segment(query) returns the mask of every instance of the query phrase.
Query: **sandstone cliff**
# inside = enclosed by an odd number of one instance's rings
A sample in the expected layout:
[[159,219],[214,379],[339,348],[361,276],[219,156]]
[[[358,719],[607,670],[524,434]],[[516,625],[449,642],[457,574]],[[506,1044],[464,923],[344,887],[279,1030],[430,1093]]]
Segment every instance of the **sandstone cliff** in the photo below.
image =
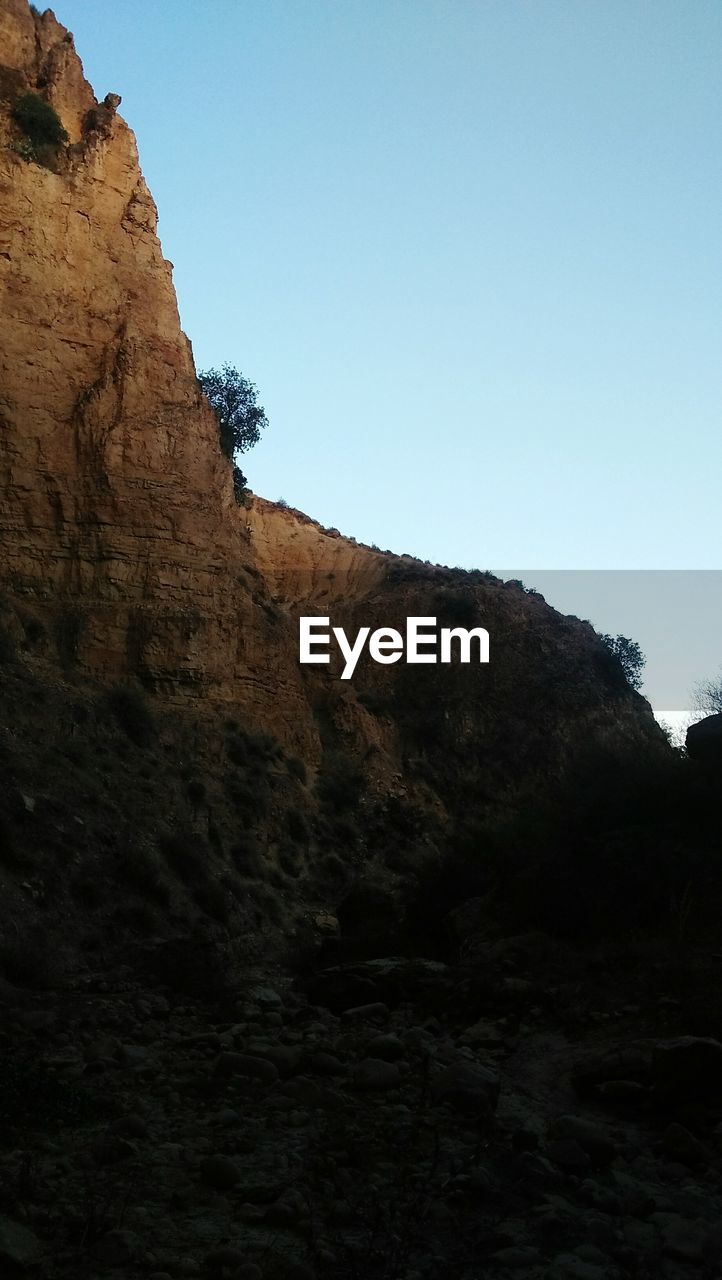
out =
[[[216,421],[199,392],[189,343],[181,331],[169,264],[163,257],[156,233],[157,211],[140,171],[134,136],[113,108],[99,105],[85,79],[70,36],[50,12],[34,17],[24,0],[2,0],[2,80],[0,174],[2,197],[0,268],[2,343],[1,402],[3,582],[15,596],[40,609],[68,659],[110,678],[134,667],[159,689],[242,698],[268,713],[253,656],[266,642],[245,572],[250,560],[245,519],[235,506],[228,466],[218,450]],[[23,91],[38,92],[55,107],[69,135],[69,144],[52,168],[23,159],[13,151],[12,101]],[[278,653],[273,665],[281,688],[296,681]],[[249,652],[245,640],[251,628],[261,639]]]
[[[156,209],[140,170],[134,136],[117,110],[115,94],[99,102],[85,79],[71,37],[49,10],[39,16],[22,0],[0,0],[0,140],[0,527],[7,622],[28,662],[114,681],[131,678],[167,702],[231,705],[316,765],[331,741],[366,761],[379,783],[406,770],[428,752],[463,754],[468,766],[521,777],[558,768],[570,738],[587,731],[653,736],[650,711],[606,670],[591,627],[556,615],[543,602],[482,575],[467,577],[363,548],[297,513],[254,498],[248,509],[236,506],[228,463],[219,450],[216,422],[198,387],[189,341],[181,331],[171,272],[156,234]],[[334,610],[343,622],[380,622],[450,606],[485,622],[496,646],[491,670],[419,682],[400,669],[361,670],[353,688],[297,665],[296,615],[308,607]],[[54,106],[68,134],[68,142],[40,162],[22,153],[11,111],[20,93],[34,92]]]

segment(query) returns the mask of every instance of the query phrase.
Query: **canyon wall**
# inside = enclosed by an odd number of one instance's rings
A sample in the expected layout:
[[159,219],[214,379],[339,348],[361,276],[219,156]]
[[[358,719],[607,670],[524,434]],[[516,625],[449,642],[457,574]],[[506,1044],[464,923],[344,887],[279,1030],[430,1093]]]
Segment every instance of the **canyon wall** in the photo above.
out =
[[[85,78],[70,35],[49,11],[35,16],[24,0],[3,0],[0,9],[0,195],[0,526],[3,585],[37,629],[39,617],[56,639],[57,656],[113,680],[132,672],[160,692],[246,702],[253,713],[272,722],[278,694],[290,709],[302,699],[298,675],[277,619],[269,620],[259,598],[246,514],[235,503],[229,464],[219,451],[216,419],[199,391],[189,342],[181,331],[170,265],[163,256],[156,231],[157,211],[140,170],[134,136],[115,108],[115,98],[99,104]],[[69,135],[68,145],[40,164],[19,155],[11,106],[25,92],[37,93],[53,105]]]
[[[116,94],[98,102],[82,71],[71,37],[49,10],[39,16],[22,0],[0,0],[0,528],[4,601],[27,657],[54,669],[91,673],[109,682],[137,678],[154,694],[172,701],[233,705],[312,762],[321,752],[321,720],[363,757],[373,757],[379,775],[410,757],[397,695],[407,676],[394,670],[395,688],[378,693],[379,670],[362,671],[353,689],[324,672],[300,670],[296,658],[296,616],[299,611],[334,609],[342,622],[390,622],[397,613],[435,613],[440,592],[473,599],[473,611],[503,643],[494,651],[493,673],[479,673],[478,696],[447,702],[444,683],[406,691],[407,703],[426,703],[457,744],[494,723],[493,743],[503,738],[506,712],[523,728],[525,680],[532,671],[536,728],[550,744],[563,720],[652,731],[649,709],[606,671],[591,627],[557,615],[542,602],[483,575],[469,578],[363,548],[299,514],[254,497],[246,509],[235,502],[230,465],[220,451],[215,418],[199,389],[190,344],[181,330],[171,270],[158,241],[156,209],[140,170],[134,136],[118,111]],[[69,136],[66,144],[29,158],[12,115],[18,96],[35,92],[55,108]]]

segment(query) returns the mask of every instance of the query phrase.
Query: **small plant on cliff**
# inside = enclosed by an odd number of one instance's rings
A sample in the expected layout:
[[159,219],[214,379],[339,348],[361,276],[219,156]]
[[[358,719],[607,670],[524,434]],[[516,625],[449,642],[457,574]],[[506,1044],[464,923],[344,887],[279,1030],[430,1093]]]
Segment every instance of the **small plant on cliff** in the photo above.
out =
[[33,145],[27,138],[17,140],[13,140],[10,144],[10,150],[17,154],[22,160],[33,161],[37,159],[36,151]]
[[33,149],[46,146],[58,146],[68,141],[68,135],[59,117],[53,107],[37,94],[27,93],[20,96],[15,103],[12,110],[12,118]]
[[[221,368],[199,371],[198,380],[215,413],[218,422],[221,448],[228,459],[235,463],[236,455],[245,452],[259,441],[261,430],[267,426],[267,419],[264,408],[257,403],[257,388],[234,367],[226,363]],[[246,479],[238,466],[234,464],[234,486],[237,498],[245,490]]]

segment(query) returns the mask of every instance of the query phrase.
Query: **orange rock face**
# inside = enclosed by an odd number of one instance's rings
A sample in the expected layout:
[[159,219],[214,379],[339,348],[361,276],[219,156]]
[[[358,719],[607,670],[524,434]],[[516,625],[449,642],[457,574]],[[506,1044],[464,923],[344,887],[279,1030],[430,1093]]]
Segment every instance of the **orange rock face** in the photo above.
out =
[[[163,697],[230,704],[312,762],[320,756],[320,718],[377,773],[391,775],[403,756],[393,694],[375,689],[379,672],[370,671],[372,697],[387,711],[371,715],[355,691],[297,663],[297,612],[335,611],[341,622],[395,625],[404,613],[435,613],[434,595],[455,577],[358,546],[298,514],[254,498],[247,509],[235,504],[230,466],[220,451],[216,420],[198,387],[190,344],[181,330],[170,268],[158,241],[156,209],[140,170],[134,136],[118,112],[116,94],[97,102],[69,35],[50,12],[35,16],[24,0],[0,0],[0,404],[0,584],[20,619],[36,620],[50,639],[39,661],[70,664],[113,681],[132,675]],[[595,639],[589,626],[561,619],[542,603],[479,578],[473,585],[451,581],[453,590],[471,591],[492,633],[493,686],[472,715],[466,694],[445,706],[450,683],[408,684],[405,707],[434,709],[457,745],[486,719],[501,742],[506,705],[518,721],[518,682],[539,663],[574,672],[584,691],[582,716],[605,720],[609,689],[595,675]],[[11,113],[19,95],[31,91],[53,106],[68,134],[67,144],[30,155]],[[561,704],[548,708],[549,725],[567,713]],[[535,698],[564,681],[535,684]],[[637,707],[626,718],[649,720]]]
[[[34,17],[24,0],[1,0],[0,45],[4,61],[0,110],[0,359],[2,579],[14,596],[49,610],[80,665],[113,678],[133,669],[165,692],[194,691],[222,699],[247,700],[268,718],[272,684],[298,686],[298,671],[254,601],[247,514],[235,505],[229,465],[219,451],[216,420],[199,391],[190,346],[180,327],[170,264],[164,259],[156,232],[157,212],[139,167],[134,136],[114,107],[99,105],[84,76],[71,37],[50,13]],[[30,90],[51,102],[69,135],[69,145],[52,158],[53,167],[23,158],[10,146],[18,137],[11,118],[13,99]],[[268,672],[268,648],[277,649],[272,681],[259,679],[257,659]],[[285,689],[293,703],[301,689]]]

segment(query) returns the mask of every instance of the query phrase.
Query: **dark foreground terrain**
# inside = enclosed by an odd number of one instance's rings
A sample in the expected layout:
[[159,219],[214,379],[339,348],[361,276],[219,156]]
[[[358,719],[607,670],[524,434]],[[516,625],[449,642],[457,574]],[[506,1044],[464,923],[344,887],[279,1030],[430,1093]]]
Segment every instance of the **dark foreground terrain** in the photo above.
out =
[[720,1030],[716,997],[718,957],[644,946],[571,950],[534,933],[483,947],[466,966],[397,957],[320,969],[295,984],[279,973],[252,973],[226,987],[209,944],[149,940],[131,963],[100,974],[89,970],[59,990],[27,991],[3,986],[2,1123],[0,1250],[6,1276],[97,1277],[360,1278],[395,1280],[429,1277],[601,1280],[617,1277],[714,1277],[722,1274],[722,1046],[708,1033]]
[[129,686],[107,687],[66,674],[49,679],[6,655],[0,730],[0,878],[5,906],[0,934],[0,1245],[1,1275],[39,1280],[163,1280],[197,1276],[220,1280],[504,1280],[645,1280],[722,1277],[722,1047],[715,786],[708,770],[668,752],[635,771],[635,755],[573,775],[563,788],[510,807],[508,820],[451,827],[430,846],[430,828],[336,772],[315,776],[268,735],[251,733],[232,718],[165,709]]

